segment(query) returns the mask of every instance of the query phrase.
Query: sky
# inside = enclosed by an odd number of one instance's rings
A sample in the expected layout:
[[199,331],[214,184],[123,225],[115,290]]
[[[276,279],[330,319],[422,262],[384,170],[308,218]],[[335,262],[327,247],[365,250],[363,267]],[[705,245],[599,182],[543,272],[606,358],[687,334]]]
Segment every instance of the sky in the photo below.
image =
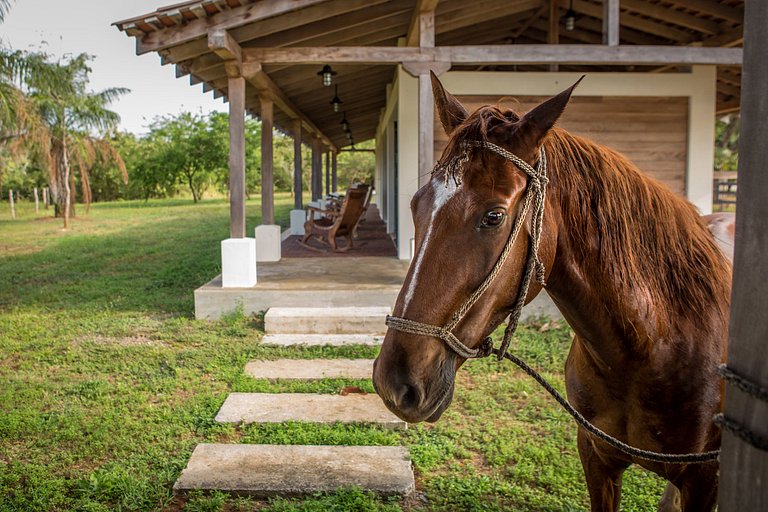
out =
[[111,87],[126,87],[132,91],[112,104],[111,108],[121,116],[121,129],[139,134],[147,132],[147,126],[155,117],[184,111],[207,112],[214,110],[223,111],[227,109],[222,99],[214,100],[212,93],[203,93],[201,84],[190,86],[188,77],[176,79],[174,66],[162,66],[158,55],[154,53],[137,56],[135,52],[135,40],[113,26],[113,22],[151,12],[162,6],[176,3],[180,0],[15,0],[0,29],[0,39],[15,50],[41,50],[57,57],[84,52],[93,55],[91,79],[91,88],[96,91]]

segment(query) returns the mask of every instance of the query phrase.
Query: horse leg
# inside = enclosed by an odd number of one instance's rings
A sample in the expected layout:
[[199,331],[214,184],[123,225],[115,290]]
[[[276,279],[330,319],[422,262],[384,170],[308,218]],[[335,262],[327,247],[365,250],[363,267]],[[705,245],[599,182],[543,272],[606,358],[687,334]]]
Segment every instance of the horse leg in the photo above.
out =
[[687,467],[676,484],[680,490],[681,498],[682,512],[708,512],[713,510],[717,502],[718,492],[718,468],[716,464],[695,464]]
[[623,460],[605,457],[598,453],[589,434],[579,429],[577,438],[579,453],[590,497],[592,512],[618,512],[621,490],[623,473],[629,465],[629,462]]
[[681,512],[681,496],[680,492],[676,486],[670,482],[668,482],[661,500],[660,500],[657,511],[660,512]]

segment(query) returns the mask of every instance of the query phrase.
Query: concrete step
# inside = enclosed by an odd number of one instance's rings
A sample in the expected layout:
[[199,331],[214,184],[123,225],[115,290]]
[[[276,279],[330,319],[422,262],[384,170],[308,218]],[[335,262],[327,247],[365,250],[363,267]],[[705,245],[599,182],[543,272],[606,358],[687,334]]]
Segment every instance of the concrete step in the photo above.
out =
[[314,359],[310,360],[300,359],[280,359],[269,361],[251,361],[246,364],[245,374],[259,379],[266,379],[317,380],[327,378],[368,379],[372,378],[373,364],[373,359]]
[[283,393],[279,394],[263,393],[230,393],[215,418],[218,423],[278,423],[290,421],[321,423],[367,423],[395,429],[405,429],[408,425],[398,418],[387,409],[378,395],[353,393],[346,396],[338,395],[327,395],[308,393]]
[[344,487],[357,486],[385,496],[406,496],[414,491],[414,478],[408,451],[402,447],[364,446],[229,445],[223,444],[200,444],[195,449],[188,464],[173,487],[176,492],[183,492],[193,490],[218,490],[240,495],[249,495],[262,498],[275,496],[298,497],[318,492],[330,492]]
[[300,334],[304,333],[319,334],[378,334],[382,335],[386,333],[385,318],[390,312],[390,307],[313,307],[309,308],[275,307],[268,310],[265,316],[265,333],[270,334]]
[[262,344],[266,346],[280,346],[284,347],[297,346],[337,346],[356,345],[379,346],[383,342],[384,335],[360,334],[266,334],[262,339]]

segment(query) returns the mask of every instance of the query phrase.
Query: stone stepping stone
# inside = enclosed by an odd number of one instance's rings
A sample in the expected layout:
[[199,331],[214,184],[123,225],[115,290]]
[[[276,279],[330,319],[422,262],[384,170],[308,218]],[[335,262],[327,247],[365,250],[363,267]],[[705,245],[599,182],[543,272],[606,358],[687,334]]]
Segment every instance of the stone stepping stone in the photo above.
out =
[[298,497],[318,492],[330,492],[343,487],[358,486],[385,496],[406,496],[414,491],[414,477],[408,450],[402,447],[368,446],[325,446],[210,444],[200,444],[195,449],[186,467],[174,486],[174,491],[179,492],[194,490],[218,490],[240,495],[247,495],[263,498],[275,496]]
[[390,313],[390,307],[275,307],[269,309],[265,315],[265,333],[270,334],[301,334],[305,333],[320,334],[377,334],[382,335],[386,333],[385,317]]
[[373,364],[373,359],[281,359],[268,361],[249,361],[245,367],[245,374],[260,379],[266,379],[317,380],[327,378],[368,379],[372,378]]
[[262,339],[262,344],[266,346],[279,346],[283,347],[302,346],[339,346],[356,345],[379,346],[383,342],[384,335],[358,334],[266,334]]
[[405,429],[408,425],[387,409],[378,395],[374,394],[351,393],[345,396],[308,393],[230,393],[214,419],[220,423],[278,423],[290,421],[321,423],[360,423],[373,424],[394,429]]

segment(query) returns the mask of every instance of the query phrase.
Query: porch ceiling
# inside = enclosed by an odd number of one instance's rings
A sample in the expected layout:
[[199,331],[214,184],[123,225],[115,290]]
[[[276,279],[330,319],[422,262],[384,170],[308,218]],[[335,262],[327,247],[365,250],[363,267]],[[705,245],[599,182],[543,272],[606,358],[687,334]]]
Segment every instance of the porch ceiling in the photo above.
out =
[[[189,75],[191,84],[201,83],[217,97],[228,95],[228,82],[225,61],[208,46],[208,29],[224,29],[243,48],[378,46],[398,46],[398,39],[407,37],[419,0],[194,0],[161,8],[155,12],[114,23],[118,28],[137,40],[137,53],[158,51],[164,64],[175,64],[178,77]],[[279,92],[298,112],[283,108],[275,109],[275,126],[289,134],[297,116],[303,120],[305,142],[313,128],[337,148],[348,144],[339,122],[345,110],[356,142],[374,137],[380,111],[386,101],[386,86],[393,79],[394,65],[333,64],[343,109],[334,114],[330,104],[334,88],[323,87],[317,74],[320,65],[264,65],[261,81],[248,83],[246,94],[246,110],[258,117],[260,87],[264,88],[264,80],[271,81],[271,93]],[[731,47],[742,45],[744,0],[620,0],[621,45],[677,45]],[[465,45],[546,44],[549,40],[549,0],[442,0],[438,2],[435,10],[435,42],[436,46]],[[575,31],[558,30],[561,44],[600,44],[602,40],[602,0],[573,0],[573,8],[577,15]],[[718,71],[717,106],[719,113],[737,109],[740,92],[740,66],[719,66]],[[616,69],[664,72],[676,69],[672,66],[569,66],[559,66],[566,71]],[[453,70],[543,70],[548,66],[454,65]],[[559,17],[568,9],[569,0],[559,0]]]

